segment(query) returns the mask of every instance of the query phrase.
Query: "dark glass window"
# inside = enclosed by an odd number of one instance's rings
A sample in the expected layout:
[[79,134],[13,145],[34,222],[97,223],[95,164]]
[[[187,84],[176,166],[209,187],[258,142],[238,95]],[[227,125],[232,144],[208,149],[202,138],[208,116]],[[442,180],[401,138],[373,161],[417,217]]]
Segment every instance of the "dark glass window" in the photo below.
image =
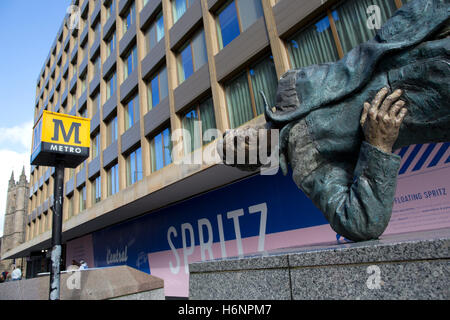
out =
[[202,29],[189,41],[182,47],[178,56],[178,68],[179,84],[180,84],[190,77],[193,73],[202,67],[207,61],[207,57],[205,39],[204,33]]
[[127,186],[129,186],[135,183],[143,178],[142,161],[142,159],[141,148],[139,147],[128,155],[126,159],[126,170]]
[[129,7],[123,20],[123,34],[125,34],[134,23],[135,21],[135,5],[134,1],[133,1],[132,5]]
[[135,68],[137,68],[137,49],[135,45],[134,47],[129,50],[124,59],[124,80],[126,80],[131,73],[132,73]]
[[168,84],[167,71],[165,66],[159,70],[157,74],[152,77],[148,84],[148,110],[150,110],[157,105],[168,96]]
[[140,116],[139,101],[139,95],[136,95],[126,104],[125,109],[125,130],[126,130],[132,127],[135,123],[139,121]]
[[155,136],[151,139],[150,144],[151,168],[152,172],[158,171],[165,166],[169,165],[172,161],[171,153],[172,151],[172,144],[171,139],[170,128],[167,128]]
[[156,46],[156,45],[164,36],[164,21],[163,17],[162,12],[160,12],[153,23],[150,26],[146,33],[146,52],[149,53],[152,48]]
[[195,0],[172,0],[173,12],[174,23],[176,23],[181,16],[183,16],[187,9],[188,8],[191,6],[194,1]]
[[108,171],[107,175],[108,181],[108,196],[112,195],[118,192],[119,190],[119,180],[118,163],[117,163],[111,167]]
[[263,16],[263,10],[261,0],[235,0],[231,1],[228,1],[224,6],[217,14],[217,27],[220,50],[237,37],[241,33],[248,29],[258,19]]
[[263,90],[270,106],[275,104],[276,92],[278,80],[275,69],[274,63],[271,56],[255,64],[230,81],[225,85],[229,120],[231,128],[236,128],[264,112],[264,104],[261,95],[258,93]]
[[118,135],[117,120],[117,116],[116,116],[110,120],[107,124],[107,137],[106,135],[107,141],[107,146],[111,145],[111,144],[117,140]]
[[185,144],[184,149],[186,154],[193,151],[198,148],[210,142],[212,140],[204,138],[206,130],[212,129],[216,129],[216,121],[214,111],[214,107],[213,103],[212,98],[209,98],[204,101],[198,105],[194,106],[191,110],[184,115],[182,121],[183,129],[189,133],[189,136],[185,136],[183,140]]

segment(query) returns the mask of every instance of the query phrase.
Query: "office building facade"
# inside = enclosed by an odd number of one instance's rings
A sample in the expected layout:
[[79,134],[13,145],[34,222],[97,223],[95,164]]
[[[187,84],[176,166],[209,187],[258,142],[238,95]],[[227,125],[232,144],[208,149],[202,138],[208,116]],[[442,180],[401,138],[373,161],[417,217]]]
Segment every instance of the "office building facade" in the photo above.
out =
[[[259,176],[221,165],[213,155],[217,138],[228,129],[251,123],[264,123],[262,98],[258,93],[263,90],[270,104],[275,104],[277,80],[289,69],[339,60],[355,46],[374,37],[377,25],[387,20],[406,0],[347,0],[341,1],[299,0],[74,0],[74,13],[64,19],[37,81],[34,117],[36,122],[44,110],[91,118],[91,140],[90,157],[76,169],[66,169],[64,185],[63,236],[66,261],[83,258],[92,266],[101,267],[125,263],[164,278],[166,282],[166,296],[187,296],[188,262],[337,239],[322,215],[288,178],[279,174]],[[50,248],[53,200],[53,168],[32,166],[25,243],[7,253],[8,257],[24,256]],[[291,236],[269,240],[268,235],[292,231]],[[211,159],[186,165],[186,159],[198,159]],[[172,281],[170,277],[181,273],[185,275]],[[310,230],[302,236],[294,230]]]

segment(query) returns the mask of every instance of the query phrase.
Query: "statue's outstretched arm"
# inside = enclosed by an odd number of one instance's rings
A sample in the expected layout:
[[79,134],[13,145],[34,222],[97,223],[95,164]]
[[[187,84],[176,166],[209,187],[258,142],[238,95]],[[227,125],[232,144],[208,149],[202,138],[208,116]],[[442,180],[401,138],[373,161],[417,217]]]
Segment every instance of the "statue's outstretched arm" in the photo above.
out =
[[[400,157],[392,153],[392,147],[397,138],[400,126],[407,112],[404,101],[398,100],[402,93],[399,89],[387,97],[388,89],[384,88],[377,95],[371,104],[365,103],[361,118],[361,122],[366,140],[362,143],[356,167],[349,162],[329,162],[321,164],[309,175],[301,181],[296,181],[324,214],[333,229],[338,233],[354,241],[360,241],[378,238],[384,231],[390,219],[396,186],[396,180],[400,164]],[[291,158],[294,180],[296,180],[296,167],[300,168],[301,154],[297,159]],[[297,141],[292,141],[294,149]],[[295,128],[291,131],[295,133]]]

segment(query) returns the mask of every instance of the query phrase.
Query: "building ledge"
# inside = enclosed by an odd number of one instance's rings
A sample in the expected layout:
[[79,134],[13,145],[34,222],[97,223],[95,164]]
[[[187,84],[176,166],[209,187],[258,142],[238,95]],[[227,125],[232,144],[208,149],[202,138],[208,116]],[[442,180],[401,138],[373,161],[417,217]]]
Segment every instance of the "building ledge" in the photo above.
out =
[[[258,172],[245,172],[235,168],[221,164],[216,151],[217,140],[216,140],[181,159],[180,163],[185,163],[188,158],[194,159],[199,154],[209,155],[213,154],[216,158],[208,160],[209,163],[184,165],[173,163],[147,176],[133,185],[115,194],[74,216],[70,220],[63,222],[62,235],[63,243],[126,220],[137,217],[215,189],[253,175]],[[27,256],[32,252],[51,248],[51,232],[47,232],[3,254],[2,259],[9,259]],[[248,123],[261,123],[265,121],[263,115],[252,120]]]

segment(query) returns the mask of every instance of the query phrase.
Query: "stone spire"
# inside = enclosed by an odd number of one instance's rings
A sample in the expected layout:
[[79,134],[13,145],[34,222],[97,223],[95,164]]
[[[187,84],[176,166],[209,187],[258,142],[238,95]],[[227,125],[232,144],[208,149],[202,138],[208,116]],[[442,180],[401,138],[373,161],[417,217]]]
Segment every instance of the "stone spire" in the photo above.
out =
[[9,182],[9,187],[8,187],[9,189],[15,186],[15,184],[14,171],[12,171],[11,176]]
[[27,179],[25,173],[25,167],[23,166],[22,172],[19,179],[19,184],[22,186],[26,186],[27,184]]

